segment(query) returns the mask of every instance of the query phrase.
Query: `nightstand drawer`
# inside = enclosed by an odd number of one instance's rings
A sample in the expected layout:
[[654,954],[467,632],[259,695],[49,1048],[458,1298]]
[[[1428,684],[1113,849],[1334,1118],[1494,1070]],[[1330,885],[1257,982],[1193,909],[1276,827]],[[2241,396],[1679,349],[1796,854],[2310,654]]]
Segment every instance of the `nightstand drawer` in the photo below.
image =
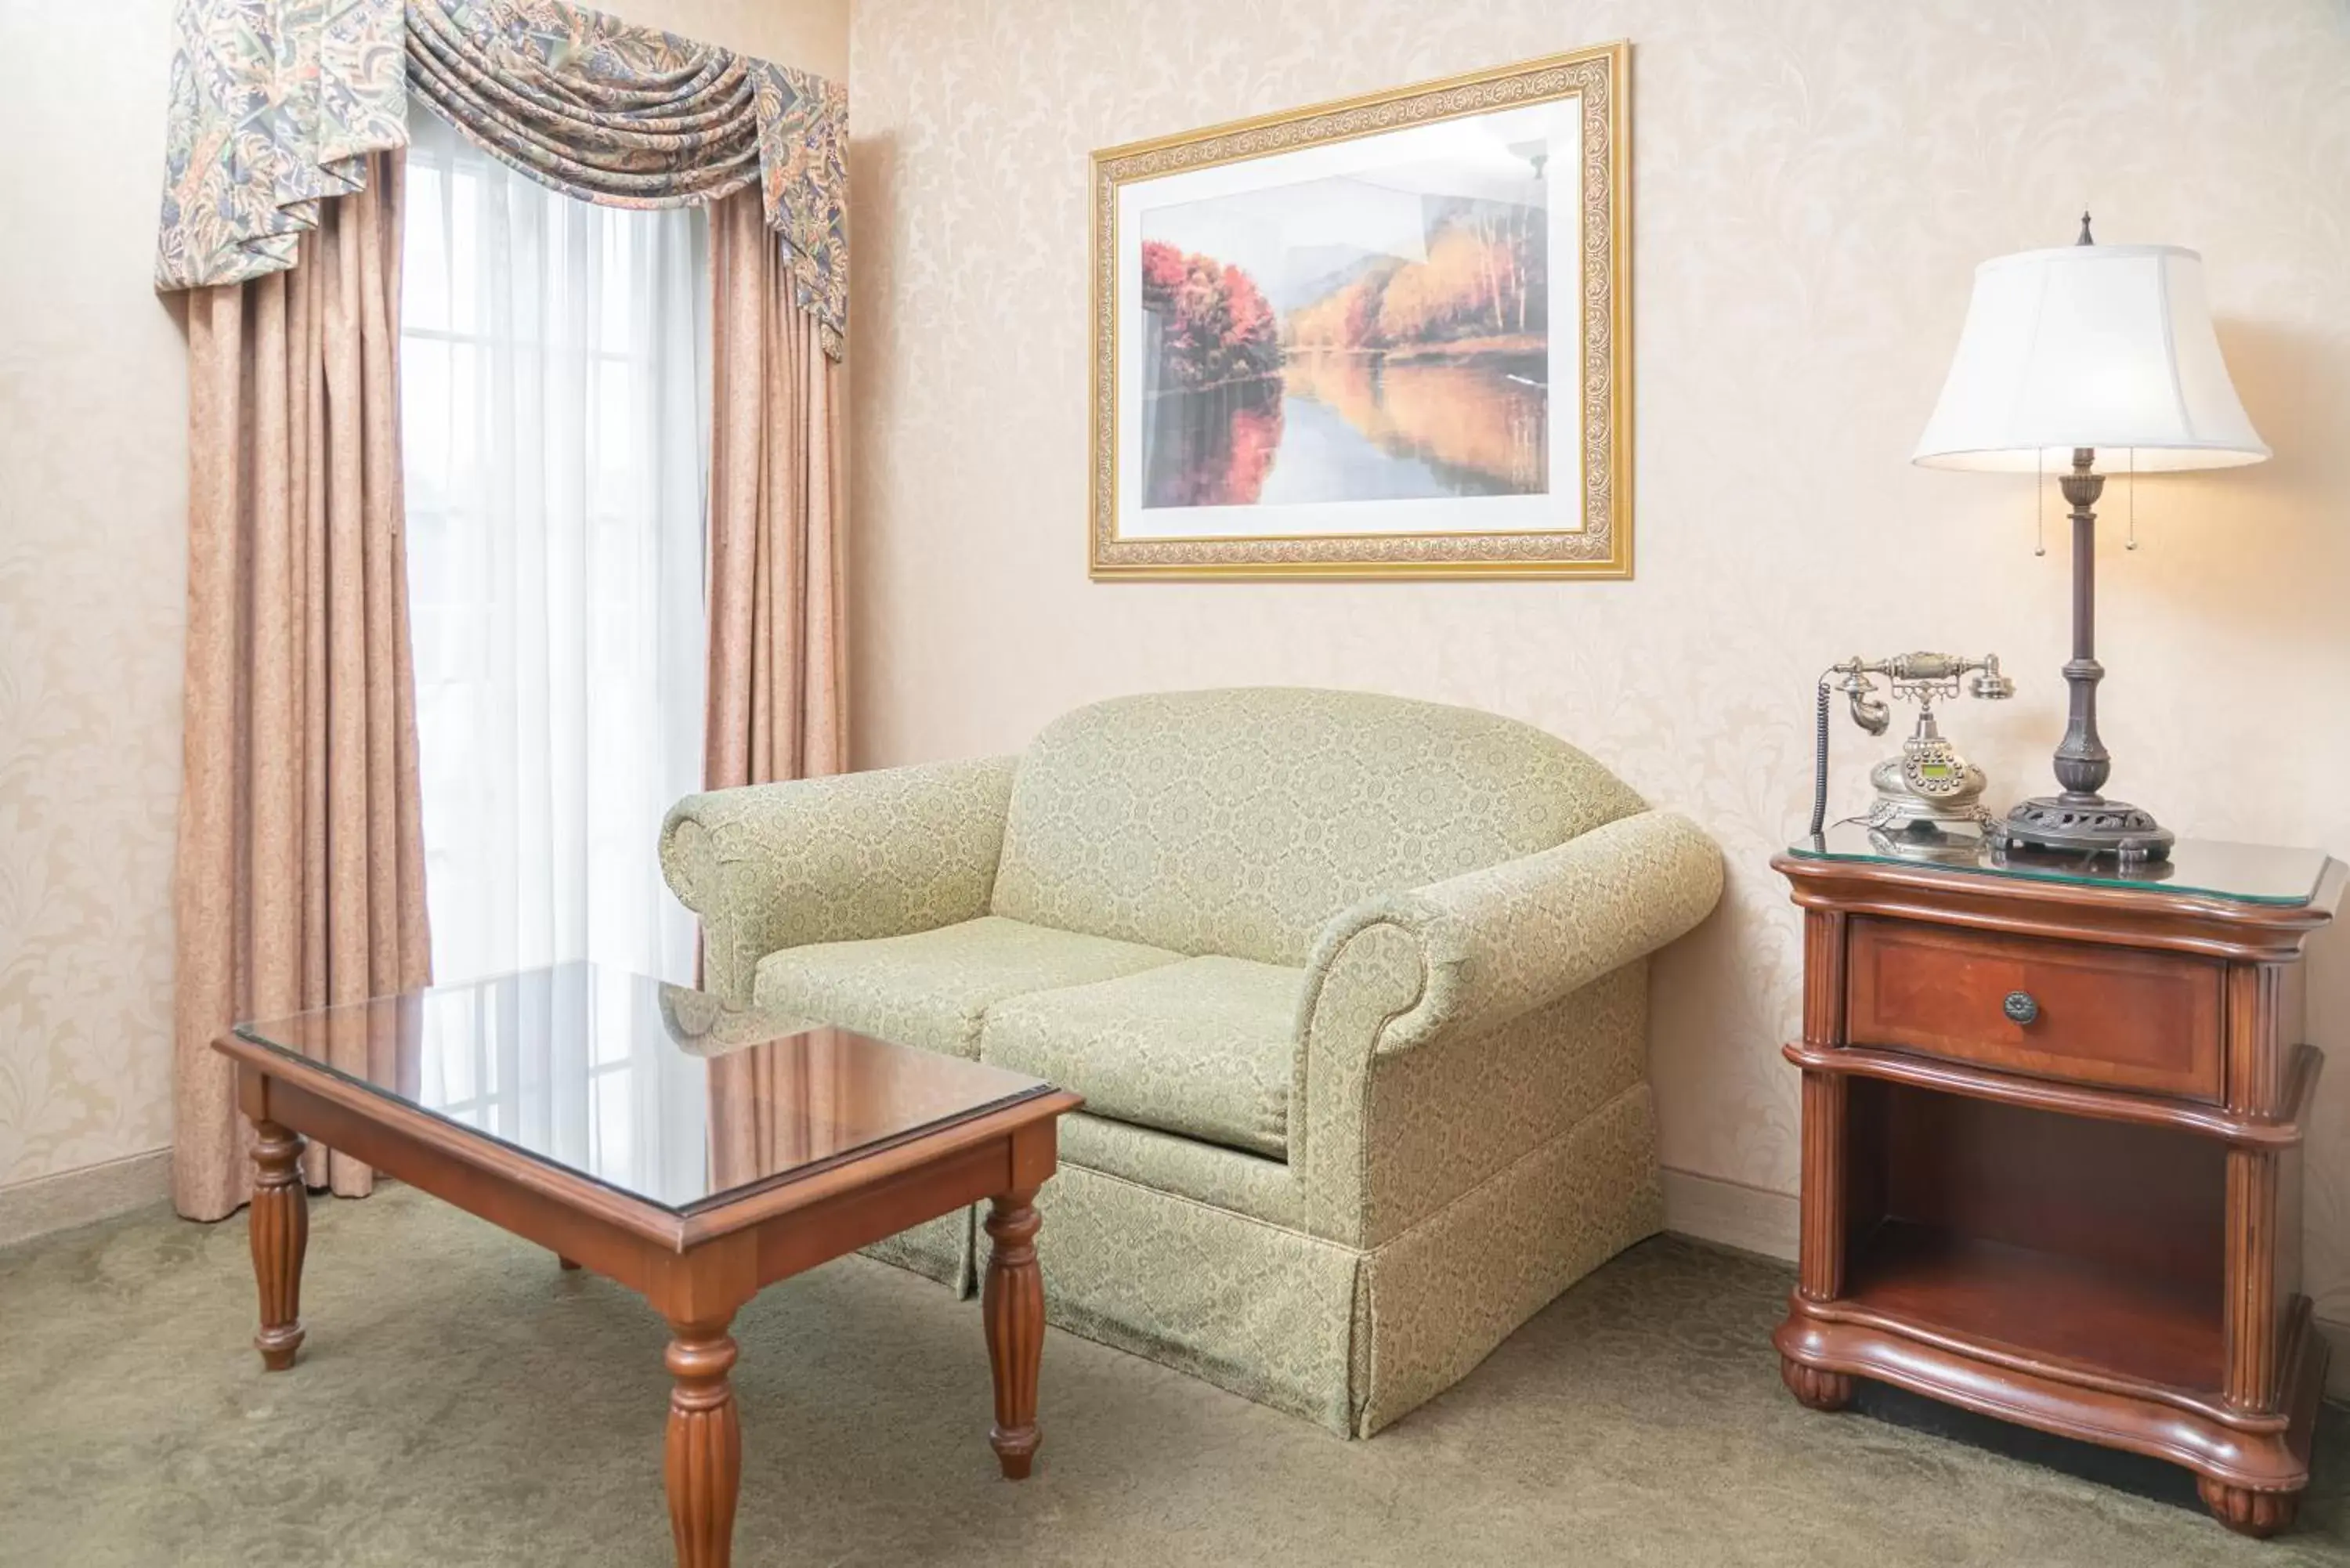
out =
[[1847,1037],[1853,1044],[1898,1047],[2023,1074],[2220,1102],[2223,1098],[2223,965],[2217,961],[2117,947],[1997,934],[1910,921],[1857,916],[1852,922],[1848,955]]

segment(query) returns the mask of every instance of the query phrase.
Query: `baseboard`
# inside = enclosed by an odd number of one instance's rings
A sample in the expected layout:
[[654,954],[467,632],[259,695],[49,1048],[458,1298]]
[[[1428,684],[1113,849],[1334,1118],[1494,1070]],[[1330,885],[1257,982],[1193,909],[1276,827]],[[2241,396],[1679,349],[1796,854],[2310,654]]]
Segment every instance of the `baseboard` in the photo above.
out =
[[1666,1168],[1661,1171],[1667,1230],[1693,1239],[1785,1262],[1793,1262],[1798,1253],[1799,1204],[1795,1195],[1771,1191],[1699,1173]]
[[[1800,1207],[1794,1195],[1773,1192],[1704,1175],[1668,1168],[1662,1170],[1667,1230],[1697,1240],[1789,1262],[1797,1256]],[[2337,1402],[2350,1403],[2350,1322],[2315,1318],[2313,1324],[2331,1346],[2325,1397]]]
[[2325,1397],[2337,1403],[2350,1404],[2350,1323],[2314,1316],[2313,1326],[2328,1344],[2331,1350],[2325,1388]]
[[101,1220],[166,1199],[170,1190],[171,1149],[168,1147],[0,1188],[0,1246]]

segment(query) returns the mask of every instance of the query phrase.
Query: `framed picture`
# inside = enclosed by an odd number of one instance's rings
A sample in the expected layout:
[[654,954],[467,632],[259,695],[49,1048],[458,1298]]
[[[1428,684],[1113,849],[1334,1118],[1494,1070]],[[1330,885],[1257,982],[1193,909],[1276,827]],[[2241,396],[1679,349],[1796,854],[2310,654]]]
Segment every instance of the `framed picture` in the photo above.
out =
[[1101,151],[1093,155],[1091,568],[1097,576],[1629,576],[1632,558],[1627,45],[1618,44]]

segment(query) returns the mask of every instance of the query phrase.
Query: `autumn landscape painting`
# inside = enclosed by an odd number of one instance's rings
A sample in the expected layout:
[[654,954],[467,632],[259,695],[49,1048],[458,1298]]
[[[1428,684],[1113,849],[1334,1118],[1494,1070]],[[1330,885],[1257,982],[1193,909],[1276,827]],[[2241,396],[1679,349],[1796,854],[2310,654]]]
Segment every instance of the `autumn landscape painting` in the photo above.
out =
[[1548,143],[1486,138],[1451,155],[1282,183],[1149,209],[1140,215],[1141,505],[1149,509],[1544,494],[1549,488]]

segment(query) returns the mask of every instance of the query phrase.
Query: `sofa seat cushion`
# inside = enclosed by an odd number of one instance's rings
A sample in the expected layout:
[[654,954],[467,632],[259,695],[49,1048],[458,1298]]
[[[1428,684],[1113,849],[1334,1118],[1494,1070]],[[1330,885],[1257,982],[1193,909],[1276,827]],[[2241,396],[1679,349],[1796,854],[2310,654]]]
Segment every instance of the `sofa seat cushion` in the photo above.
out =
[[1176,1134],[1279,1159],[1287,1156],[1287,1113],[1295,1057],[1295,1013],[1305,978],[1304,971],[1227,957],[1202,957],[1098,982],[1020,994],[989,1008],[981,1036],[981,1059],[1082,1094],[1090,1115]]
[[900,1044],[969,1058],[978,1055],[981,1023],[992,1004],[1024,992],[1086,984],[1180,963],[1182,955],[1159,949],[988,916],[907,936],[800,946],[771,953],[755,966],[754,998],[761,1007],[837,1025]]

